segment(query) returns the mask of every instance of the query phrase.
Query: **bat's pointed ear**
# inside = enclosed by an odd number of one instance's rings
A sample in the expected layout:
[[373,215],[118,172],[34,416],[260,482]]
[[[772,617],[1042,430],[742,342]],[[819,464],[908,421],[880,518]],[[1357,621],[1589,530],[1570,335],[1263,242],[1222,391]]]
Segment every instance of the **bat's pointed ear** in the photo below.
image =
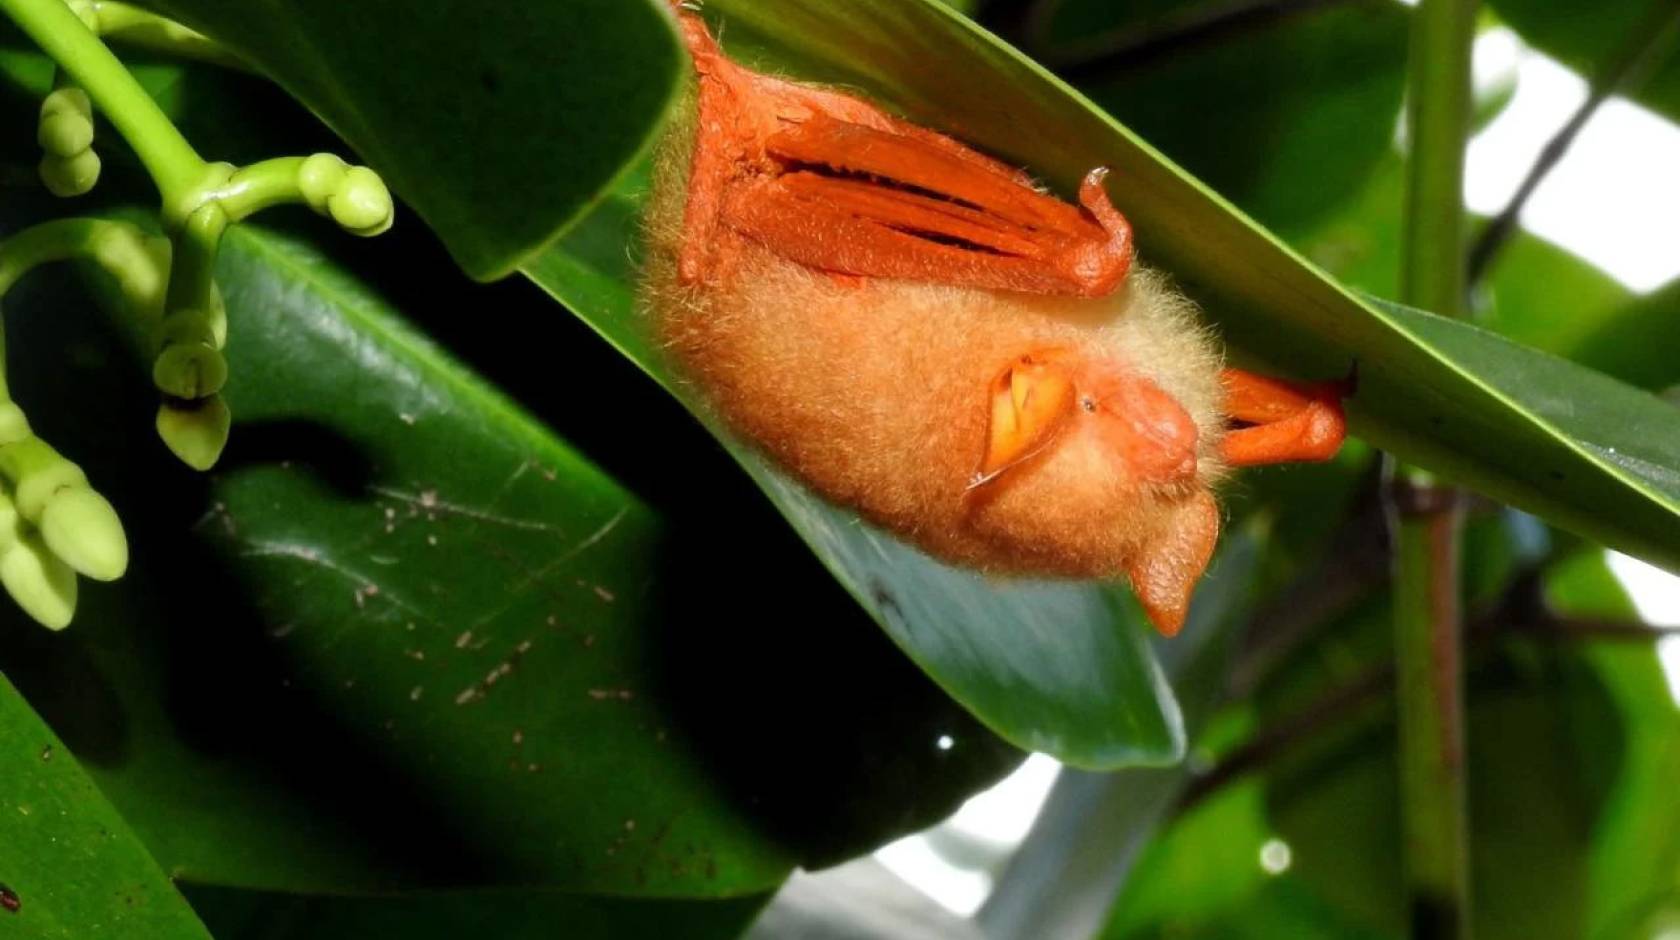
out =
[[1219,528],[1219,508],[1208,490],[1198,490],[1178,507],[1155,540],[1143,547],[1130,561],[1126,572],[1135,593],[1152,623],[1164,636],[1174,636],[1183,625],[1194,589],[1210,559],[1217,540]]
[[984,484],[1039,452],[1056,437],[1075,410],[1077,393],[1068,369],[1054,352],[1029,354],[1019,357],[992,382],[989,391],[990,418],[985,454],[970,489]]

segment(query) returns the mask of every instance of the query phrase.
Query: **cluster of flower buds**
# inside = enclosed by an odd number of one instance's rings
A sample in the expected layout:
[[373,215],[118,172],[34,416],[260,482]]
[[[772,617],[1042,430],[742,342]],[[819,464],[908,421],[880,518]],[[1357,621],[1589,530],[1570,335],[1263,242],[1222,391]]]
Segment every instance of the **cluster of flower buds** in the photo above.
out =
[[102,162],[92,147],[94,132],[92,104],[85,91],[71,84],[54,89],[43,101],[38,126],[38,141],[43,153],[38,169],[41,179],[49,191],[58,197],[72,197],[85,194],[93,188],[99,177]]
[[110,503],[90,487],[82,470],[33,433],[21,409],[8,398],[0,404],[0,584],[29,615],[50,629],[61,629],[69,623],[75,609],[78,575],[106,582],[122,575],[128,564],[128,543],[120,522]]
[[[121,109],[116,125],[160,188],[162,235],[125,222],[87,218],[56,219],[25,228],[0,241],[0,298],[25,273],[46,261],[89,261],[115,281],[122,311],[152,344],[152,381],[161,395],[155,428],[172,453],[197,470],[212,468],[227,442],[232,417],[221,393],[230,376],[225,350],[229,318],[213,276],[221,240],[228,227],[267,206],[305,204],[355,235],[372,236],[391,227],[395,204],[376,173],[328,154],[274,158],[245,166],[203,161],[103,44],[100,37],[120,38],[152,49],[237,68],[246,66],[199,33],[119,0],[64,0],[63,6],[39,1],[16,13],[20,24],[61,66],[41,107],[37,136],[43,154],[38,173],[50,192],[62,197],[83,196],[98,182],[101,161],[93,149],[95,109]],[[90,488],[82,470],[35,435],[22,411],[9,399],[0,355],[0,583],[33,618],[54,629],[67,625],[75,606],[77,575],[106,581],[120,576],[128,563],[127,543],[114,509]]]

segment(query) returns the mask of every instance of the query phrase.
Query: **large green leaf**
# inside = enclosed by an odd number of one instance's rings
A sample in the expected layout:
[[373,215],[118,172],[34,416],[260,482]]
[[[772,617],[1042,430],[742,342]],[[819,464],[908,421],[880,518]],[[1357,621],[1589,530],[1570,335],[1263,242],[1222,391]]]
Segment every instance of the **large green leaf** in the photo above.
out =
[[[42,275],[10,298],[13,350],[40,350],[14,364],[13,388],[43,434],[85,465],[127,521],[136,559],[122,583],[86,589],[76,625],[52,652],[14,643],[0,649],[4,663],[167,867],[197,881],[295,891],[362,891],[400,886],[538,885],[623,894],[710,896],[764,891],[797,863],[821,865],[937,819],[1018,759],[899,657],[807,556],[786,550],[781,523],[726,487],[705,494],[713,510],[670,523],[400,322],[387,302],[301,241],[244,227],[227,236],[219,277],[232,316],[230,401],[239,419],[221,468],[205,481],[171,461],[151,433],[152,392],[108,331],[54,308],[90,306]],[[398,249],[401,286],[451,318],[477,295],[421,240]],[[712,445],[668,436],[661,451],[705,480]],[[795,638],[781,596],[737,588],[748,570],[804,597]],[[712,534],[727,524],[751,539],[730,555],[716,553]],[[500,339],[527,348],[570,339],[552,332]],[[869,676],[873,695],[860,704],[851,693],[858,675]],[[560,390],[546,404],[564,418],[572,399]],[[526,286],[522,302],[543,312],[546,300]],[[596,390],[613,388],[607,378],[582,370]],[[36,630],[9,613],[6,632]]]
[[1672,339],[1680,327],[1680,282],[1675,282],[1657,291],[1634,299],[1600,322],[1580,340],[1572,355],[1587,364],[1641,387],[1660,390],[1680,383],[1680,363],[1672,353]]
[[[900,546],[857,529],[851,520],[777,482],[807,520],[808,530],[831,542],[837,555],[850,553],[854,560],[847,583],[872,611],[899,615],[894,637],[942,660],[935,677],[981,688],[1000,715],[982,715],[1020,746],[1050,750],[1079,763],[1104,765],[1173,759],[1181,745],[1175,707],[1146,649],[1142,621],[1129,597],[1110,589],[1046,587],[994,591],[974,575],[931,564]],[[577,247],[584,260],[611,273],[597,285],[603,293],[578,296],[577,302],[598,308],[607,302],[621,319],[629,320],[623,208],[610,201],[566,244]],[[240,114],[209,95],[187,95],[181,109],[198,134],[212,136],[236,149],[242,142],[226,125],[238,126]],[[438,323],[453,344],[478,342],[443,319]],[[998,623],[979,644],[967,626],[973,622]],[[571,291],[595,287],[597,282],[572,278]],[[669,455],[647,450],[643,462],[663,462]],[[1018,696],[1016,686],[1047,690],[1040,695]],[[532,374],[548,374],[549,363],[532,361]],[[646,184],[631,179],[621,188],[636,191]]]
[[399,0],[365,0],[350,5],[334,0],[230,5],[213,0],[157,0],[148,5],[203,30],[269,75],[326,121],[445,239],[458,263],[476,278],[500,277],[553,238],[603,191],[643,145],[670,96],[680,61],[664,0],[570,0],[558,3],[403,2]]
[[[1452,353],[1452,368],[1504,402],[1504,424],[1483,424],[1487,417],[1463,409],[1446,388],[1423,390],[1415,419],[1428,425],[1444,440],[1493,439],[1508,447],[1502,460],[1525,468],[1521,479],[1514,472],[1500,496],[1521,507],[1547,501],[1549,494],[1574,490],[1577,499],[1550,504],[1548,518],[1556,524],[1615,544],[1617,536],[1639,538],[1637,546],[1658,563],[1680,568],[1680,419],[1680,410],[1659,398],[1568,361],[1512,343],[1481,328],[1394,305],[1381,304],[1393,321],[1423,342]],[[1598,495],[1597,504],[1586,502],[1589,493]]]
[[0,675],[0,840],[0,936],[36,940],[78,940],[102,936],[144,937],[159,940],[208,940],[208,933],[137,837],[90,780],[57,736],[47,728],[4,676]]
[[1485,283],[1486,295],[1475,322],[1512,340],[1576,359],[1589,337],[1622,314],[1635,299],[1630,290],[1585,260],[1535,235],[1519,230],[1506,244]]

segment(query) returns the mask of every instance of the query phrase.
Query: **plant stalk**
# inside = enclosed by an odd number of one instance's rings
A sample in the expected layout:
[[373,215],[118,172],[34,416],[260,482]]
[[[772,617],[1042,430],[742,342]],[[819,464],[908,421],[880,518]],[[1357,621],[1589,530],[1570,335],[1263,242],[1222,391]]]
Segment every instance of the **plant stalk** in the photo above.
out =
[[83,89],[136,153],[158,187],[165,207],[189,200],[191,192],[202,184],[208,166],[117,58],[62,0],[0,0],[0,8]]
[[[1394,464],[1389,472],[1384,494],[1393,534],[1400,784],[1404,866],[1412,938],[1468,938],[1471,934],[1471,897],[1465,769],[1462,618],[1459,555],[1462,521],[1459,494],[1415,468]],[[1476,19],[1476,0],[1421,0],[1413,19],[1407,119],[1410,144],[1405,205],[1401,282],[1402,302],[1452,316],[1462,316],[1467,303],[1466,215],[1462,196],[1465,154],[1472,113],[1471,53]]]

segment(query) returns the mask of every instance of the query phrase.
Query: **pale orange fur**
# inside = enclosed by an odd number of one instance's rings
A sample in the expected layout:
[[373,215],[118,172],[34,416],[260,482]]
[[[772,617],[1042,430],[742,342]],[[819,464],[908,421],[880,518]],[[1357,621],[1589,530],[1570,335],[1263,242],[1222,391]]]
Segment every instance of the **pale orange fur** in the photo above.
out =
[[[1138,265],[1116,294],[1093,300],[982,290],[900,280],[834,276],[787,260],[724,226],[714,232],[729,262],[695,285],[681,284],[675,263],[682,244],[685,180],[693,139],[692,107],[672,131],[660,157],[648,223],[642,302],[659,342],[717,417],[820,494],[941,558],[1001,574],[1153,578],[1149,569],[1198,572],[1207,559],[1198,544],[1183,545],[1187,519],[1214,513],[1207,489],[1226,471],[1217,454],[1225,426],[1218,347],[1190,303],[1159,273]],[[1084,370],[1143,374],[1181,403],[1199,429],[1195,478],[1168,486],[1136,480],[1126,460],[1095,432],[1096,416],[1077,411],[1051,447],[979,488],[969,489],[988,440],[988,386],[1020,354],[1050,348],[1071,351]]]

